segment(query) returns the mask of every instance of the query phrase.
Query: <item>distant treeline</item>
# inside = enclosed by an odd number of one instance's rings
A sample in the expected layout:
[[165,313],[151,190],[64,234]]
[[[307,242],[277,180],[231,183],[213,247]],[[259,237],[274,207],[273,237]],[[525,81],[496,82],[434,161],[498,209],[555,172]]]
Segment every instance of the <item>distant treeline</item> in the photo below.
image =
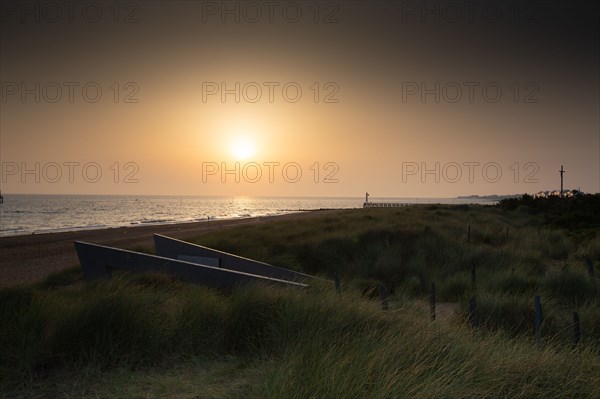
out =
[[536,214],[543,215],[547,224],[573,230],[577,229],[594,228],[600,227],[600,194],[589,194],[562,198],[558,196],[542,197],[535,198],[525,193],[521,198],[510,198],[504,199],[499,202],[498,207],[508,210],[518,210],[527,212],[531,214]]

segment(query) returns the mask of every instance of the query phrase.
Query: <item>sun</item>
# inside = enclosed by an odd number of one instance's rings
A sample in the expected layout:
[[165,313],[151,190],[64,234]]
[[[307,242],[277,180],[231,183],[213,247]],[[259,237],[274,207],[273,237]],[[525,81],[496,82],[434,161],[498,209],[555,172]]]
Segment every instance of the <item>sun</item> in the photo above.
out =
[[255,154],[256,149],[254,143],[247,137],[237,137],[232,141],[231,146],[231,152],[233,156],[237,159],[243,160],[247,160]]

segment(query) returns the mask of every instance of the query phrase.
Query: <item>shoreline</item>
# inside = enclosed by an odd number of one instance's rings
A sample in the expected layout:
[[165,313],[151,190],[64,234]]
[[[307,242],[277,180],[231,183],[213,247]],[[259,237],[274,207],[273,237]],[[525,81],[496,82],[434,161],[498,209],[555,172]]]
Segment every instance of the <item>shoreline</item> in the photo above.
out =
[[299,213],[331,210],[354,209],[361,209],[359,208],[316,208],[314,209],[296,209],[282,210],[278,213],[251,215],[245,215],[226,217],[210,217],[202,219],[186,220],[154,221],[131,222],[128,224],[109,226],[105,225],[95,226],[67,227],[34,231],[22,232],[14,234],[4,234],[0,233],[0,238],[18,237],[38,235],[64,233],[99,230],[104,230],[135,227],[156,226],[164,226],[197,223],[205,223],[222,221],[237,220],[252,219],[270,217],[276,217]]
[[306,210],[288,211],[284,213],[265,215],[229,217],[225,217],[221,218],[217,217],[202,219],[191,220],[169,221],[130,222],[129,224],[110,226],[103,225],[99,226],[66,227],[60,228],[23,232],[21,232],[14,234],[0,234],[0,239],[4,238],[37,235],[54,234],[87,231],[104,230],[135,227],[156,226],[165,226],[178,224],[205,223],[215,221],[237,220],[246,219],[281,216],[293,213],[307,212],[314,211],[311,209]]
[[9,236],[0,236],[0,288],[33,283],[39,281],[51,274],[80,264],[72,242],[76,240],[133,250],[145,247],[149,248],[153,246],[153,234],[157,233],[180,239],[186,239],[195,237],[211,231],[231,228],[243,225],[266,223],[276,220],[289,220],[304,219],[342,210],[326,209],[320,209],[275,215],[228,219],[217,219],[167,224],[137,225],[96,229],[28,234]]

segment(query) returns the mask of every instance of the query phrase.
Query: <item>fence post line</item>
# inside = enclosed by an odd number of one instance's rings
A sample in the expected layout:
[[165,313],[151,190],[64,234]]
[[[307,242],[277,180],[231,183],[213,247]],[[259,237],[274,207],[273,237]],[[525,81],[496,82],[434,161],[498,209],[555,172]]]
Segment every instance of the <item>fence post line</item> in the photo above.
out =
[[576,347],[580,344],[581,338],[580,320],[578,312],[573,312],[572,316],[573,318],[573,347]]
[[338,294],[341,294],[341,282],[339,274],[336,272],[335,274],[334,272],[334,277],[336,290]]
[[435,320],[436,316],[436,302],[435,283],[431,281],[430,300],[430,312],[431,320]]
[[535,295],[535,341],[538,348],[541,347],[541,336],[542,316],[542,307],[540,295]]
[[382,309],[384,310],[388,310],[389,306],[389,292],[385,286],[384,286],[381,282],[379,286],[381,299]]

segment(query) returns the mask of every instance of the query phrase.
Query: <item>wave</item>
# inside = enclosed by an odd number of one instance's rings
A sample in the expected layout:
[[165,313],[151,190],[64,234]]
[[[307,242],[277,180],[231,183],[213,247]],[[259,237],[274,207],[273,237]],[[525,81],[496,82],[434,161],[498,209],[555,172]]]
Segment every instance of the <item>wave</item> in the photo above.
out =
[[186,197],[182,203],[180,197],[143,197],[143,206],[130,198],[97,196],[32,196],[25,195],[12,198],[10,202],[5,202],[0,209],[2,216],[0,235],[5,236],[36,233],[62,232],[66,231],[134,226],[184,223],[278,215],[284,213],[297,212],[299,208],[316,209],[324,207],[335,208],[354,208],[362,204],[355,199],[307,198],[303,199],[281,198],[244,198],[241,202],[231,197]]

